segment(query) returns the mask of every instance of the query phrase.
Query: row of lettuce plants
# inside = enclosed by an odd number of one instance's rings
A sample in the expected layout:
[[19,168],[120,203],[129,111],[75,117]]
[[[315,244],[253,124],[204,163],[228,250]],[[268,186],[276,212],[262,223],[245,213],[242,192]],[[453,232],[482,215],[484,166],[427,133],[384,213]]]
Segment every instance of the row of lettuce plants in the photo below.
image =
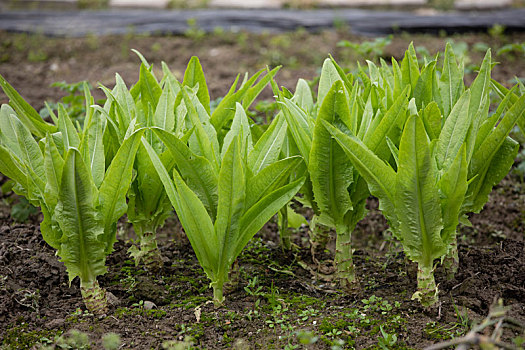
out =
[[[351,233],[366,213],[366,199],[375,195],[395,237],[402,243],[406,256],[418,265],[418,291],[413,295],[427,307],[437,302],[438,291],[433,274],[439,261],[452,278],[458,266],[457,226],[469,223],[467,214],[481,211],[493,187],[508,173],[520,145],[508,136],[515,124],[524,126],[525,98],[518,85],[509,90],[489,78],[493,64],[489,50],[473,83],[465,87],[462,62],[458,63],[451,47],[420,67],[412,44],[401,61],[368,63],[355,74],[346,73],[331,57],[323,64],[315,103],[309,83],[300,79],[293,94],[273,81],[278,68],[237,77],[227,94],[212,108],[203,70],[196,56],[191,59],[180,83],[163,62],[160,80],[142,55],[138,82],[129,88],[117,73],[114,89],[102,88],[107,98],[103,105],[96,105],[89,89],[85,88],[86,114],[82,122],[73,122],[62,105],[56,114],[49,110],[52,122],[45,121],[0,75],[0,85],[11,101],[0,108],[0,171],[15,182],[14,190],[40,209],[44,217],[40,230],[45,241],[56,250],[68,273],[70,282],[79,277],[84,302],[89,310],[100,315],[108,311],[106,291],[98,285],[97,277],[107,272],[106,261],[116,241],[117,222],[125,213],[138,238],[129,253],[149,271],[157,272],[164,262],[157,245],[156,234],[174,208],[202,268],[210,280],[215,304],[224,303],[223,288],[233,263],[250,240],[277,211],[286,214],[293,197],[315,213],[310,221],[312,253],[325,246],[330,229],[336,232],[335,266],[339,286],[350,291],[358,285],[352,258]],[[271,85],[281,110],[268,125],[256,125],[246,112],[267,84]],[[286,225],[282,225],[283,242],[290,242]]]

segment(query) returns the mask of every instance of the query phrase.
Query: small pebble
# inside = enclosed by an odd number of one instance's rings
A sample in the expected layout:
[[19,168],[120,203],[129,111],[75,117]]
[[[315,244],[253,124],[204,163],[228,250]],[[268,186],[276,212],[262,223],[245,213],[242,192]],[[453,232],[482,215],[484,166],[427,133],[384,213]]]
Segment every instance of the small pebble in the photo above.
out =
[[143,305],[144,309],[147,310],[151,310],[155,308],[157,308],[157,307],[153,302],[149,301],[145,301]]

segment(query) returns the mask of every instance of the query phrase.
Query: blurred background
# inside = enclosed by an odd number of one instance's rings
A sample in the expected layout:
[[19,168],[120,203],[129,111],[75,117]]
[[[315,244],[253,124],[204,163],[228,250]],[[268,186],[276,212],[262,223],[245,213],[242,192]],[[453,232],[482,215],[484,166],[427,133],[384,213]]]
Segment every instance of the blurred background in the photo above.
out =
[[[509,84],[525,77],[525,1],[520,0],[187,0],[0,0],[0,72],[35,107],[42,108],[45,101],[74,103],[81,100],[79,81],[89,81],[96,95],[102,97],[98,84],[112,86],[117,71],[129,85],[138,79],[139,58],[130,49],[138,49],[158,69],[164,60],[180,79],[187,62],[192,55],[200,56],[213,97],[223,96],[238,73],[254,72],[266,66],[284,66],[277,77],[278,83],[293,89],[299,77],[315,81],[323,60],[331,53],[347,71],[356,70],[358,62],[362,64],[367,60],[378,62],[382,58],[388,62],[392,56],[400,59],[410,42],[414,42],[421,61],[444,49],[446,42],[452,43],[457,56],[463,59],[467,73],[474,73],[489,46],[500,63],[494,70],[495,78]],[[268,90],[262,99],[272,97]],[[270,108],[263,101],[260,109]],[[0,102],[7,102],[0,94]]]

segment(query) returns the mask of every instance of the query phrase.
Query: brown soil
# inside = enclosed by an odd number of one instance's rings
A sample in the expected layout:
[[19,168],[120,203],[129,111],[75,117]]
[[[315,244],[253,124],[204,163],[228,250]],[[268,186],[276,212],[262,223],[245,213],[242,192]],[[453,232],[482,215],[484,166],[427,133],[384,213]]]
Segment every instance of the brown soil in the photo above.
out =
[[[108,261],[109,271],[99,282],[120,300],[107,317],[97,318],[84,312],[77,279],[69,285],[65,270],[52,249],[43,241],[39,231],[40,215],[31,215],[26,223],[15,223],[10,216],[11,193],[3,194],[0,210],[0,348],[13,349],[34,348],[38,344],[53,344],[58,336],[74,329],[88,333],[94,349],[102,348],[101,338],[110,331],[120,334],[124,349],[158,349],[166,341],[182,341],[189,335],[197,348],[284,348],[288,344],[297,344],[302,330],[312,331],[319,339],[309,349],[329,349],[335,339],[342,339],[348,348],[376,348],[381,338],[380,325],[389,333],[397,335],[396,349],[419,348],[465,333],[472,323],[486,317],[491,304],[499,297],[509,306],[508,316],[525,321],[525,188],[516,175],[510,175],[494,190],[483,212],[470,218],[474,227],[462,227],[459,237],[460,269],[454,280],[448,282],[439,268],[436,275],[440,290],[440,308],[426,310],[410,298],[416,289],[413,266],[406,263],[401,247],[390,236],[374,199],[369,200],[369,214],[359,225],[354,235],[355,261],[361,287],[349,294],[338,290],[327,275],[318,275],[316,271],[329,272],[333,252],[326,252],[321,269],[311,260],[305,228],[295,232],[292,240],[300,248],[295,254],[282,252],[278,244],[275,221],[268,223],[241,255],[224,307],[216,309],[211,302],[209,284],[176,218],[170,219],[160,234],[161,250],[166,259],[163,270],[157,275],[151,275],[134,266],[127,253],[130,243],[129,225],[122,221],[119,241]],[[301,31],[286,35],[218,34],[202,37],[139,37],[133,36],[79,39],[56,39],[0,33],[0,73],[33,105],[40,108],[46,100],[57,101],[64,93],[48,85],[63,80],[70,83],[85,80],[111,86],[117,71],[129,85],[138,79],[138,58],[128,52],[130,48],[139,49],[157,68],[164,59],[180,79],[190,55],[200,56],[213,99],[224,95],[237,73],[247,71],[252,73],[268,64],[286,66],[278,77],[279,84],[293,88],[298,77],[314,78],[327,53],[332,52],[338,61],[352,62],[358,57],[347,49],[335,47],[339,39],[364,40],[339,32],[325,32],[313,35]],[[409,41],[426,46],[431,53],[444,48],[444,39],[427,36],[395,38],[383,55],[400,58]],[[495,67],[494,78],[503,82],[525,73],[525,61],[509,56],[496,58],[506,63]],[[495,49],[508,42],[523,42],[525,35],[499,38],[486,35],[468,35],[453,39],[470,43],[484,42]],[[472,63],[479,63],[482,54],[473,50],[469,52]],[[151,301],[157,306],[152,310],[145,310],[140,301]],[[503,334],[506,341],[519,335],[516,331]],[[259,283],[244,290],[256,276]],[[7,102],[2,94],[0,102]]]

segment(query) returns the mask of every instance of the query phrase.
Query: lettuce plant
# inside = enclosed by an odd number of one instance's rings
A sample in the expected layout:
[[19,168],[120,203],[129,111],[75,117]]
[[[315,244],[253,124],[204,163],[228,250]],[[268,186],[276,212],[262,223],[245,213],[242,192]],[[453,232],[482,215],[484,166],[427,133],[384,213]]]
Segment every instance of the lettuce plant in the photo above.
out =
[[387,219],[395,236],[401,241],[407,257],[418,264],[418,290],[414,295],[425,307],[436,303],[438,291],[434,278],[434,261],[456,250],[456,229],[460,221],[467,222],[466,213],[480,211],[487,200],[492,187],[506,175],[512,164],[519,145],[507,135],[525,112],[525,96],[512,102],[510,93],[505,96],[493,115],[489,114],[490,71],[492,66],[490,51],[486,55],[477,77],[469,88],[465,90],[462,79],[461,66],[457,65],[451,49],[447,47],[442,71],[439,79],[435,67],[435,61],[427,63],[420,74],[417,66],[413,71],[414,80],[406,80],[413,88],[409,105],[410,116],[405,123],[398,149],[392,141],[388,143],[394,161],[389,163],[356,136],[352,130],[335,126],[327,121],[322,122],[326,129],[344,150],[354,166],[367,182],[371,193],[380,199],[380,208]]
[[[117,75],[115,88],[111,91],[104,88],[108,99],[103,111],[111,122],[111,133],[115,139],[122,140],[128,126],[134,118],[140,126],[162,129],[183,139],[191,123],[188,116],[188,110],[180,88],[185,86],[191,89],[193,98],[198,102],[197,113],[207,115],[208,125],[203,127],[210,132],[211,128],[210,123],[215,123],[221,132],[227,129],[231,121],[229,111],[239,101],[247,109],[278,69],[273,70],[270,74],[256,81],[263,71],[259,72],[250,78],[246,77],[240,89],[235,92],[235,84],[210,116],[210,98],[203,70],[197,57],[192,57],[187,66],[182,84],[177,80],[165,63],[162,63],[163,78],[159,81],[153,72],[152,67],[140,53],[136,52],[142,60],[138,82],[129,91],[121,78]],[[149,271],[158,271],[163,264],[156,237],[157,229],[162,226],[173,210],[160,179],[143,145],[140,144],[134,166],[135,177],[128,194],[129,199],[127,217],[132,224],[137,237],[137,246],[131,246],[130,251],[138,265],[141,261]],[[170,173],[177,162],[152,130],[148,129],[144,135]],[[195,108],[192,101],[189,108]]]
[[[201,265],[211,282],[214,303],[220,304],[224,302],[223,287],[228,280],[228,273],[232,264],[255,233],[293,197],[304,182],[304,177],[290,182],[290,176],[302,161],[299,156],[278,160],[282,141],[275,139],[275,130],[280,128],[278,119],[253,145],[250,125],[243,104],[236,102],[234,110],[218,108],[221,118],[208,114],[196,90],[184,85],[181,90],[190,128],[187,143],[172,133],[159,128],[151,129],[170,152],[177,165],[171,174],[151,144],[143,137],[143,143],[171,201]],[[228,120],[232,121],[229,130],[220,137]]]
[[[172,131],[176,126],[175,107],[176,97],[180,89],[177,84],[172,84],[169,79],[175,79],[164,64],[163,68],[165,76],[161,86],[152,72],[150,65],[143,59],[140,69],[139,81],[129,90],[120,76],[116,74],[116,85],[112,90],[102,87],[108,98],[104,108],[99,108],[110,122],[108,129],[107,137],[122,143],[128,127],[133,121],[142,126],[147,127],[153,126]],[[157,244],[156,233],[158,229],[172,213],[172,209],[161,182],[148,157],[144,147],[139,146],[133,167],[134,171],[134,178],[128,193],[128,204],[127,217],[137,236],[137,246],[133,245],[130,249],[130,253],[134,258],[137,265],[143,263],[146,269],[154,272],[159,270],[163,264],[163,260]],[[152,142],[156,150],[160,155],[165,150],[159,142]],[[144,136],[151,141],[154,136],[150,130],[146,130]],[[165,157],[170,170],[174,165],[169,157]]]
[[374,81],[363,85],[351,75],[346,75],[333,59],[327,59],[323,66],[319,84],[317,106],[314,106],[310,89],[305,81],[299,81],[295,95],[291,98],[286,98],[284,92],[280,93],[280,104],[288,125],[294,145],[305,160],[309,177],[301,191],[303,195],[302,202],[314,209],[314,216],[311,221],[312,245],[318,244],[319,238],[326,235],[329,229],[336,229],[336,239],[335,263],[337,271],[337,278],[343,286],[350,287],[356,280],[352,258],[351,235],[358,221],[364,217],[366,200],[369,195],[366,183],[348,160],[342,148],[330,135],[321,122],[325,121],[343,126],[356,134],[373,149],[384,155],[390,155],[386,141],[386,137],[397,140],[406,117],[408,102],[406,98],[407,88],[394,99],[387,100],[382,78],[378,75],[373,77]]
[[[116,240],[116,225],[118,220],[126,211],[126,193],[131,182],[133,162],[143,131],[135,130],[133,122],[106,169],[105,145],[103,140],[107,122],[104,116],[90,109],[82,128],[73,124],[65,109],[60,104],[56,127],[32,116],[33,109],[23,101],[13,89],[9,94],[16,111],[8,105],[2,105],[0,112],[0,171],[16,182],[14,191],[26,197],[33,205],[40,207],[44,217],[41,227],[42,236],[47,243],[56,250],[68,272],[70,283],[75,277],[79,277],[83,300],[88,309],[95,314],[105,313],[107,309],[106,291],[99,286],[97,277],[107,272],[105,261]],[[38,132],[38,125],[45,125],[46,132],[38,143],[31,132]],[[31,129],[26,125],[34,125]]]

